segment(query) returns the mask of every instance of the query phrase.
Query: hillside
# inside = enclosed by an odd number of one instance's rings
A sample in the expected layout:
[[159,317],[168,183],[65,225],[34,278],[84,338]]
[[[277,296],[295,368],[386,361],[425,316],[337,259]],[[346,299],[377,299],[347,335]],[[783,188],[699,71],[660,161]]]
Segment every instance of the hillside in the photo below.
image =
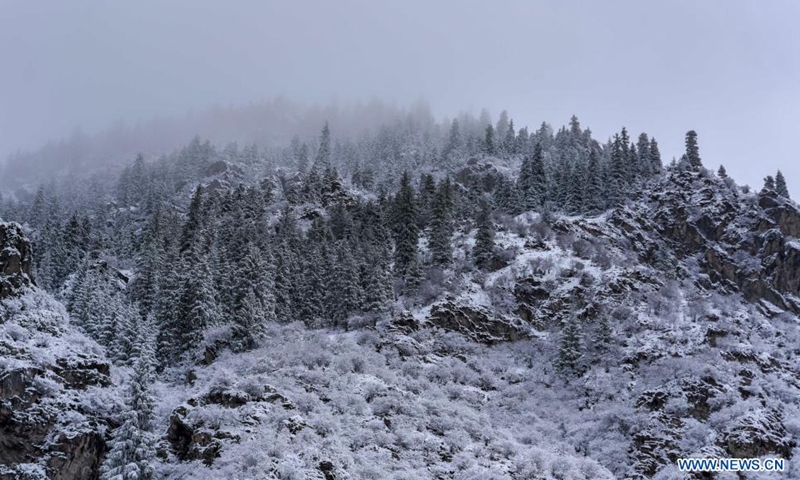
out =
[[[665,169],[655,141],[644,133],[633,143],[625,130],[602,145],[574,120],[555,134],[545,123],[534,135],[504,125],[462,138],[457,125],[436,144],[424,130],[387,130],[359,143],[333,139],[326,124],[312,158],[310,145],[299,141],[277,154],[254,147],[220,150],[198,139],[159,161],[137,157],[112,184],[66,180],[5,203],[0,213],[25,225],[1,224],[3,369],[2,476],[28,478],[109,478],[126,467],[141,478],[364,479],[645,479],[691,478],[677,470],[678,457],[788,458],[786,479],[800,475],[794,463],[800,431],[800,333],[800,208],[775,183],[756,193],[704,168],[695,148]],[[29,430],[37,434],[27,447],[19,439]]]

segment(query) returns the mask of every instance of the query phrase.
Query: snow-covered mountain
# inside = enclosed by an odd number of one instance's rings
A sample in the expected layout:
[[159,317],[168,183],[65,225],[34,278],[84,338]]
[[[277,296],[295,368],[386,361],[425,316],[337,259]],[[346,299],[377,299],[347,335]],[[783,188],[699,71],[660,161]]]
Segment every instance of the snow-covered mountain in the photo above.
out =
[[[646,136],[630,154],[617,143],[602,147],[577,127],[560,132],[543,153],[542,143],[505,152],[431,164],[410,154],[397,157],[418,164],[425,175],[418,182],[378,170],[348,159],[359,151],[340,146],[333,160],[351,176],[343,179],[326,161],[324,131],[315,167],[290,169],[253,151],[223,155],[197,140],[175,156],[152,164],[139,159],[119,177],[115,199],[63,187],[60,203],[73,202],[75,215],[60,224],[45,220],[48,196],[6,208],[34,233],[37,271],[32,275],[30,245],[18,224],[1,224],[0,441],[0,478],[110,478],[120,464],[138,478],[249,479],[507,479],[702,478],[679,472],[676,460],[689,457],[764,457],[788,459],[782,479],[800,477],[795,461],[800,427],[800,208],[772,187],[755,193],[689,159],[663,169]],[[609,182],[598,186],[591,171]]]

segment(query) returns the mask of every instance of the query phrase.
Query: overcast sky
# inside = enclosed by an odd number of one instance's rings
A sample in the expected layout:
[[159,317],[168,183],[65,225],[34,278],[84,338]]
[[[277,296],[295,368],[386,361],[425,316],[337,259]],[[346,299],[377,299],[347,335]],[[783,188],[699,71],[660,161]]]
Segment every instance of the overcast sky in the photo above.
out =
[[279,1],[141,0],[130,2],[0,0],[0,155],[69,134],[78,125],[90,133],[118,119],[137,120],[211,106],[267,99],[280,95],[311,102],[378,97],[403,104],[424,96],[439,117],[487,107],[494,117],[506,108],[519,124],[535,125],[545,120],[557,126],[566,123],[573,112],[603,140],[624,125],[636,134],[643,130],[658,138],[665,161],[681,153],[685,130],[698,131],[702,158],[709,168],[723,163],[739,182],[761,187],[763,176],[782,168],[795,198],[800,198],[800,53],[800,1],[744,1],[518,1]]

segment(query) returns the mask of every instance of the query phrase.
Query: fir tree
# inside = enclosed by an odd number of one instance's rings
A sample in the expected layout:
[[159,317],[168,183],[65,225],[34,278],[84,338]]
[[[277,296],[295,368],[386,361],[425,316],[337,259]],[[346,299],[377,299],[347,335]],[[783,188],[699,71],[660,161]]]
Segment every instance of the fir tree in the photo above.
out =
[[783,196],[789,199],[789,193],[787,185],[784,176],[779,169],[775,177],[775,189],[778,194]]
[[651,138],[649,150],[649,154],[651,167],[652,171],[657,174],[661,171],[663,167],[660,153],[657,142],[655,138]]
[[724,166],[722,165],[720,165],[720,166],[717,173],[719,177],[723,179],[727,179],[728,177],[727,172]]
[[331,136],[328,122],[325,122],[320,135],[320,143],[314,165],[314,169],[323,172],[327,171],[331,166]]
[[401,181],[400,187],[395,199],[394,223],[395,237],[395,251],[394,255],[395,265],[395,275],[408,280],[418,277],[418,225],[417,218],[418,214],[417,205],[413,189],[410,184],[410,179],[408,173],[404,172]]
[[273,294],[273,288],[270,278],[269,262],[265,259],[261,251],[255,245],[251,244],[245,248],[244,255],[239,263],[236,276],[237,280],[234,291],[233,312],[234,329],[233,333],[235,345],[238,350],[247,350],[253,348],[257,342],[264,336],[267,324],[275,321],[275,300]]
[[452,260],[452,250],[450,241],[453,233],[452,220],[452,210],[453,206],[450,179],[448,178],[439,183],[434,204],[430,243],[433,263],[439,265],[449,265]]
[[494,127],[490,124],[488,124],[485,130],[485,134],[483,144],[483,152],[487,155],[494,156],[496,152]]
[[697,139],[697,133],[693,130],[691,130],[686,133],[685,146],[686,144],[686,156],[690,164],[693,169],[698,170],[702,167],[702,163],[701,159],[699,155],[699,149]]
[[300,147],[297,153],[297,167],[299,172],[304,173],[308,170],[309,160],[309,149],[308,145],[304,142]]
[[775,178],[770,175],[769,175],[764,178],[764,189],[767,190],[773,190],[773,192],[776,188]]
[[337,259],[335,267],[334,290],[336,294],[333,304],[333,310],[332,314],[335,325],[343,326],[350,315],[358,311],[363,301],[363,297],[364,293],[359,280],[360,274],[354,258],[352,254],[352,245],[348,245],[343,243],[337,249]]
[[101,467],[100,480],[151,480],[154,476],[152,465],[155,459],[155,440],[149,430],[152,419],[153,403],[148,393],[149,381],[147,370],[143,362],[138,362],[135,370],[130,393],[127,401],[129,409],[123,415],[122,424],[112,432],[109,451]]
[[584,211],[591,215],[599,213],[605,209],[605,201],[603,197],[602,172],[599,165],[596,152],[592,150],[589,157],[585,181],[584,202]]
[[562,373],[568,376],[578,376],[582,373],[584,356],[583,351],[583,345],[578,318],[573,315],[564,321],[562,329],[557,362],[557,366]]
[[476,242],[472,253],[475,264],[480,268],[484,269],[489,267],[494,257],[494,229],[491,217],[492,213],[491,206],[487,200],[481,203],[481,210],[477,220],[477,227]]
[[534,152],[532,157],[524,159],[519,179],[519,186],[522,198],[524,208],[528,210],[534,210],[539,208],[544,203],[547,193],[547,180],[544,167],[542,144],[538,143],[534,147]]
[[203,225],[203,192],[202,185],[198,185],[195,190],[188,210],[186,223],[185,223],[181,234],[180,247],[181,252],[187,251],[200,241],[198,237]]

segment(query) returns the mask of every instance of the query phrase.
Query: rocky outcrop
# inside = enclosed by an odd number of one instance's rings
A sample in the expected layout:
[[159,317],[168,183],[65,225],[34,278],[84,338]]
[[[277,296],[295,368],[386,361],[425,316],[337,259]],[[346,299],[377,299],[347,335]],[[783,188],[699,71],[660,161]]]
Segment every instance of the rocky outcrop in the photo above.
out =
[[[106,451],[106,434],[112,422],[108,413],[114,405],[99,405],[115,397],[103,389],[111,385],[109,362],[95,353],[90,341],[71,331],[62,305],[36,288],[31,279],[31,248],[19,225],[0,223],[0,355],[3,361],[0,370],[0,479],[96,480]],[[103,400],[92,399],[90,395],[100,395]]]
[[[285,410],[295,410],[295,405],[287,398],[270,385],[266,385],[258,392],[246,392],[238,389],[218,387],[213,388],[200,397],[188,399],[187,404],[175,409],[170,417],[170,422],[164,439],[174,455],[181,461],[200,460],[207,465],[212,465],[215,459],[219,457],[226,441],[237,443],[242,439],[237,435],[213,425],[208,425],[191,414],[195,408],[210,405],[216,405],[231,409],[235,409],[248,405],[266,404],[279,407]],[[243,422],[258,423],[258,419],[244,419]],[[295,429],[294,425],[286,426]]]
[[427,319],[428,325],[461,333],[477,342],[491,344],[507,341],[514,341],[526,337],[528,333],[522,324],[511,319],[494,315],[484,308],[457,304],[452,302],[444,302],[433,306]]
[[756,303],[766,301],[783,310],[800,313],[800,237],[800,209],[791,201],[770,190],[763,191],[756,197],[742,197],[737,190],[715,176],[689,171],[673,171],[660,184],[648,186],[649,193],[633,207],[617,209],[609,220],[638,251],[641,261],[665,267],[665,259],[672,257],[672,264],[680,271],[680,260],[695,255],[702,271],[711,283],[705,286],[730,292],[738,291],[749,301]]
[[24,287],[33,284],[31,273],[32,250],[30,243],[23,234],[21,226],[16,223],[0,223],[0,299],[9,297],[20,291]]
[[738,420],[736,424],[729,429],[725,436],[725,446],[732,457],[743,458],[754,458],[766,455],[774,455],[784,458],[790,458],[795,444],[784,425],[782,415],[778,411],[771,409],[759,409],[751,412]]

